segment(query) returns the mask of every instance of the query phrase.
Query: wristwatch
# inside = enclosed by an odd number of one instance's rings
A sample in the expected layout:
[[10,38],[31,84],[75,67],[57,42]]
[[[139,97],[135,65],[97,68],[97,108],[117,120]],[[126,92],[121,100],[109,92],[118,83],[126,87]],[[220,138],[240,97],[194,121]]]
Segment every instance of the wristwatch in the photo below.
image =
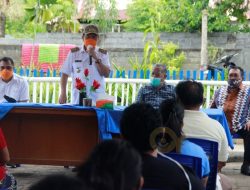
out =
[[97,64],[101,64],[102,63],[101,59],[98,59],[94,62]]

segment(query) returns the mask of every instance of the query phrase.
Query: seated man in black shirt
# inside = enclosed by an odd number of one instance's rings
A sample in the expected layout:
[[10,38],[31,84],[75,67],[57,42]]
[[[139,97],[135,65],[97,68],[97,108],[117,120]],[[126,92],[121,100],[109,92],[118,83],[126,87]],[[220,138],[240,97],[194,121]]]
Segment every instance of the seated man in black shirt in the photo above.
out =
[[150,104],[142,103],[135,103],[128,107],[124,110],[120,125],[123,138],[131,142],[134,147],[141,153],[143,162],[143,166],[144,188],[156,188],[160,189],[173,190],[177,189],[184,190],[190,189],[194,190],[203,189],[203,187],[200,179],[193,174],[190,170],[181,166],[181,165],[170,159],[161,159],[157,158],[157,147],[152,147],[150,143],[150,136],[153,131],[157,128],[161,126],[161,121],[159,112],[153,108]]

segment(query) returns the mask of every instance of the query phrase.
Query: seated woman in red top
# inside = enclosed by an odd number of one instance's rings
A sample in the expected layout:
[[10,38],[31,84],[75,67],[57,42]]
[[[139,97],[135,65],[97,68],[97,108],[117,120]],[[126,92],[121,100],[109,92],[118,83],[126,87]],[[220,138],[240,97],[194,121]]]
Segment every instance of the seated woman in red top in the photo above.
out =
[[0,129],[0,189],[16,190],[17,189],[16,185],[16,181],[13,175],[9,174],[6,169],[5,165],[10,159],[8,150],[7,146],[6,141],[1,128]]

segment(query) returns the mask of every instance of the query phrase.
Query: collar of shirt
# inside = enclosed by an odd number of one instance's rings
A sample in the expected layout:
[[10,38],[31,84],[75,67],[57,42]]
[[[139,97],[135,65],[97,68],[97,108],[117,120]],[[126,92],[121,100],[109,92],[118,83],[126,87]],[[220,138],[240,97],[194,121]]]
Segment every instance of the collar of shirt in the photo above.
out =
[[244,87],[243,83],[241,83],[238,88],[232,88],[228,87],[228,91],[229,93],[234,92],[238,92],[244,88]]
[[[85,49],[84,50],[84,46],[83,45],[80,49],[80,52],[85,53],[87,53]],[[95,48],[95,52],[98,52],[99,48],[97,45]]]

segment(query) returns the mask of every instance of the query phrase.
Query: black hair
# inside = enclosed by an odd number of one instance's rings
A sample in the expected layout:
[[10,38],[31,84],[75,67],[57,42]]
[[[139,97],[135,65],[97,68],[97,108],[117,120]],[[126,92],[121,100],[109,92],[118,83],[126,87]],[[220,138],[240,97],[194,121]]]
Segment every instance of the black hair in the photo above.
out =
[[28,189],[31,190],[90,190],[92,189],[88,188],[85,186],[83,181],[76,178],[71,177],[59,174],[57,175],[50,175],[41,180],[34,184]]
[[152,105],[145,103],[135,103],[127,107],[123,112],[123,114],[120,122],[121,132],[122,136],[127,140],[132,143],[135,148],[141,153],[143,153],[154,149],[150,144],[150,136],[153,131],[157,128],[161,126],[161,120],[160,116],[159,111],[153,108]]
[[11,63],[11,64],[14,68],[14,62],[12,58],[8,57],[4,57],[0,59],[0,63],[2,61],[7,63]]
[[174,131],[177,137],[181,137],[182,135],[182,130],[184,115],[184,108],[178,103],[176,99],[167,99],[163,101],[160,106],[160,111],[162,119],[162,123],[164,127],[167,127]]
[[124,140],[106,140],[96,146],[85,163],[82,164],[77,170],[77,176],[85,181],[87,185],[91,187],[95,190],[100,190],[98,189],[107,190],[130,190],[138,188],[139,189],[141,174],[142,161],[139,153],[134,149],[132,145]]
[[196,106],[198,106],[202,105],[203,101],[203,95],[204,91],[202,83],[192,80],[187,80],[185,81],[180,81],[177,85],[175,89],[178,100],[182,103],[185,109]]
[[154,64],[153,67],[153,69],[157,67],[161,68],[160,69],[160,72],[164,74],[168,73],[167,72],[167,66],[163,64]]
[[243,80],[244,80],[244,72],[243,68],[242,68],[238,66],[233,66],[229,67],[228,71],[229,73],[231,69],[232,70],[233,69],[234,70],[238,70],[236,69],[240,70],[240,73]]

